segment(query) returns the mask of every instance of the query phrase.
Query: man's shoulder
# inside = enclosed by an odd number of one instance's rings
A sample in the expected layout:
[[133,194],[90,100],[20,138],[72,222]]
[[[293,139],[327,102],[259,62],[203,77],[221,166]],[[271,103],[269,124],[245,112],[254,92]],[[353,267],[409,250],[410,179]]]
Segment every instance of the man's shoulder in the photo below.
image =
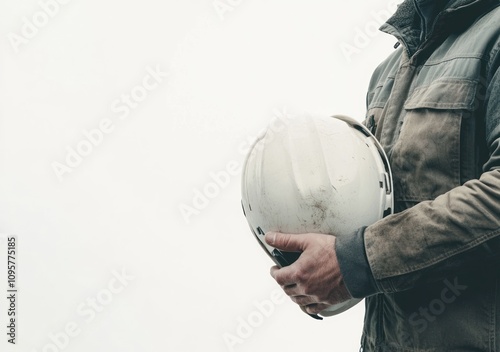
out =
[[396,73],[401,61],[404,49],[400,46],[397,50],[394,51],[376,67],[372,74],[369,86],[369,91],[372,91],[381,86],[388,79],[394,79]]

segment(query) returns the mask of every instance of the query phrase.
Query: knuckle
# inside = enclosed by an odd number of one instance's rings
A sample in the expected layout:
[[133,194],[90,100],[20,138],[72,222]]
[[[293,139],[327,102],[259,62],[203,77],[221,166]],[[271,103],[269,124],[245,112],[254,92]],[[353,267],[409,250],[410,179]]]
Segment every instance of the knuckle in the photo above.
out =
[[294,285],[283,285],[282,287],[284,291],[287,295],[291,296],[295,291],[296,286]]
[[281,286],[284,287],[286,284],[285,280],[283,278],[279,277],[277,277],[276,279],[275,277],[275,281]]
[[287,247],[290,245],[291,239],[291,235],[289,234],[283,234],[277,238],[277,242],[278,242],[280,246]]
[[315,290],[309,286],[304,286],[303,290],[306,295],[310,296],[314,296],[315,291],[314,293],[313,291]]
[[299,305],[299,306],[303,306],[309,303],[307,297],[301,296],[293,296],[295,297],[291,297],[292,301]]
[[298,266],[295,272],[295,278],[297,283],[303,284],[306,282],[307,282],[308,277],[308,273],[307,269],[303,266]]

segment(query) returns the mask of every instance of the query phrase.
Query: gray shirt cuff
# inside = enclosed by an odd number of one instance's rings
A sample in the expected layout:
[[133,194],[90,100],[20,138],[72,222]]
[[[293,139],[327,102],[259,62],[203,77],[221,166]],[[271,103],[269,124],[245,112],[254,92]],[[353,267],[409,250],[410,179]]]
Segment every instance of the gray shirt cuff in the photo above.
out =
[[365,250],[364,241],[364,231],[366,227],[363,227],[352,234],[336,237],[336,253],[343,279],[346,286],[352,297],[357,298],[363,298],[374,294],[379,293],[377,286],[369,265]]

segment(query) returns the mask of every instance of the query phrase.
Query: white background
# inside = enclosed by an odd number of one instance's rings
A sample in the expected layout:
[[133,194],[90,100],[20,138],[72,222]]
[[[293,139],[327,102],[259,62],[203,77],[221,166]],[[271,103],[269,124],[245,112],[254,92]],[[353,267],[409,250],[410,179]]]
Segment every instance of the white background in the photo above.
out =
[[[260,0],[220,1],[232,10],[218,13],[212,0],[73,0],[52,9],[51,16],[40,14],[47,0],[0,0],[0,233],[18,236],[18,286],[16,347],[7,344],[6,241],[0,242],[0,351],[173,351],[358,351],[362,325],[363,303],[341,315],[318,322],[305,315],[287,297],[268,306],[278,287],[268,273],[271,262],[253,239],[240,208],[240,174],[232,175],[204,205],[188,217],[179,210],[183,205],[195,208],[193,198],[230,164],[241,165],[244,157],[240,147],[252,140],[276,113],[302,111],[324,114],[344,113],[360,120],[364,117],[365,95],[371,72],[393,49],[394,38],[374,31],[383,16],[394,9],[394,1]],[[112,120],[113,128],[77,165],[58,178],[53,165],[64,165],[69,150],[85,139],[83,131],[97,128],[102,120]],[[138,88],[150,69],[170,73],[123,119],[111,108],[118,98]],[[129,278],[123,285],[113,278],[121,271]],[[262,315],[255,303],[267,304],[268,316]],[[75,336],[63,335],[68,324],[76,328]],[[26,37],[28,22],[40,25]],[[89,299],[96,299],[97,305],[90,314]],[[347,56],[341,47],[357,49]],[[255,325],[244,329],[243,322]]]

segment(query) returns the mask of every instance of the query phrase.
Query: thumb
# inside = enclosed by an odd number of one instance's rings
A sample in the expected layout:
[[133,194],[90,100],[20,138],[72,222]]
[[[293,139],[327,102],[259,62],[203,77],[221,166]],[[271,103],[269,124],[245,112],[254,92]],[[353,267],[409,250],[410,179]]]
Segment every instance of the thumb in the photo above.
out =
[[306,246],[306,242],[304,236],[306,235],[298,234],[288,234],[276,232],[268,232],[265,236],[265,241],[270,245],[278,249],[291,252],[296,251],[304,251]]

